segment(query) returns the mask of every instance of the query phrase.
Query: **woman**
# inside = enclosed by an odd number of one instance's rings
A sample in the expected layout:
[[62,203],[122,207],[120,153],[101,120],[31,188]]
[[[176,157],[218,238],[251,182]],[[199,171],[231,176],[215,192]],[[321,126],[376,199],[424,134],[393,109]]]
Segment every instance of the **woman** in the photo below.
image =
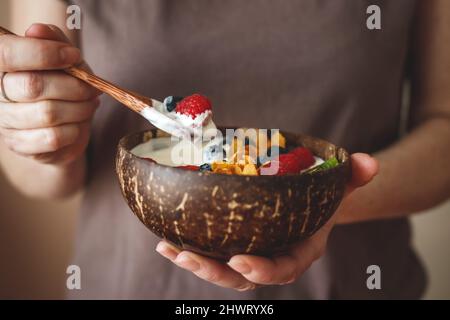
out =
[[[73,260],[82,270],[82,290],[69,292],[69,298],[182,298],[186,299],[217,298],[419,298],[425,288],[424,272],[411,247],[407,216],[446,200],[450,183],[450,172],[444,170],[450,151],[441,147],[450,143],[449,76],[450,42],[441,40],[450,36],[450,2],[443,0],[420,2],[405,0],[391,2],[377,1],[381,9],[381,30],[368,30],[366,24],[368,1],[197,1],[74,1],[80,6],[83,17],[81,36],[65,29],[66,5],[62,1],[40,1],[13,1],[14,30],[26,32],[24,37],[0,36],[0,71],[4,72],[0,113],[1,163],[10,179],[22,192],[35,197],[53,198],[70,195],[81,188],[85,188],[76,254]],[[375,158],[359,153],[352,155],[353,175],[346,197],[332,220],[310,239],[294,247],[288,255],[271,259],[245,255],[235,256],[226,264],[185,251],[180,252],[164,242],[160,242],[133,217],[121,197],[113,172],[113,159],[117,140],[126,133],[149,127],[146,122],[103,95],[98,111],[98,93],[76,79],[54,71],[81,62],[80,52],[72,47],[61,30],[65,32],[73,43],[82,47],[84,58],[98,74],[126,88],[159,99],[169,95],[187,95],[195,91],[208,95],[214,103],[215,120],[218,124],[276,128],[319,136],[344,146],[353,152],[371,152]],[[408,75],[413,83],[413,98],[408,133],[399,139],[402,83]],[[367,285],[367,268],[373,264],[381,268],[382,288],[371,290]],[[175,264],[163,259],[152,250],[157,245],[156,250]],[[43,20],[51,25],[27,25]],[[410,58],[412,69],[405,63]]]

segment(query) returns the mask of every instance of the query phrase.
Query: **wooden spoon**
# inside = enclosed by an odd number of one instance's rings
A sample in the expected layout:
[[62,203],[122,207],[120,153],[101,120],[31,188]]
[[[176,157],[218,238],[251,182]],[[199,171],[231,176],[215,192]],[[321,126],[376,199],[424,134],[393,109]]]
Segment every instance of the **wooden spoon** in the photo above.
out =
[[[149,98],[121,88],[91,73],[76,66],[73,66],[63,70],[65,72],[89,84],[99,90],[109,95],[133,111],[138,113],[145,118],[156,127],[178,137],[185,137],[190,136],[189,130],[181,125],[180,123],[157,110],[154,107],[161,104],[161,102],[157,100]],[[0,35],[17,35],[6,29],[0,26]]]

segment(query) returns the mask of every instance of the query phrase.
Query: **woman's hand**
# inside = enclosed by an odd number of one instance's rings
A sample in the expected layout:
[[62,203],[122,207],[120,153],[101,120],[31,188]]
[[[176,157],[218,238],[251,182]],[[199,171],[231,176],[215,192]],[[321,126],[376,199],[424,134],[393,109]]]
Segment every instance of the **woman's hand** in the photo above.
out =
[[58,70],[81,62],[81,54],[78,48],[73,47],[60,29],[52,25],[34,24],[27,31],[24,38],[11,35],[0,36],[0,74],[5,73],[3,77],[3,95],[0,93],[0,135],[7,147],[15,153],[42,163],[53,164],[66,164],[80,158],[83,154],[89,139],[90,122],[99,103],[98,96],[99,92],[81,81]]
[[[279,285],[292,283],[308,269],[314,261],[321,257],[325,251],[328,236],[332,228],[342,212],[338,210],[328,222],[310,238],[294,246],[287,255],[270,258],[248,255],[235,255],[226,264],[188,251],[180,251],[165,241],[161,241],[156,249],[159,253],[181,267],[192,272],[199,277],[216,285],[241,291],[255,288],[261,285]],[[352,164],[352,179],[347,188],[343,203],[348,199],[348,195],[355,189],[363,186],[371,181],[378,171],[378,162],[367,154],[356,153],[351,156]]]

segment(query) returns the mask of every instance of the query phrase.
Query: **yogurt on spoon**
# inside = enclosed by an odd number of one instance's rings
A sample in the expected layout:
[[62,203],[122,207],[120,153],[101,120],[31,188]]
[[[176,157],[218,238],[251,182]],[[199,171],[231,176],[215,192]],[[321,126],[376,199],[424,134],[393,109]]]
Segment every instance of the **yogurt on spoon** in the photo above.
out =
[[[218,151],[223,149],[223,140],[217,129],[215,124],[212,119],[212,106],[210,100],[206,97],[200,94],[195,94],[182,98],[183,97],[170,96],[165,98],[163,102],[156,103],[153,110],[166,118],[176,123],[188,134],[181,135],[175,134],[169,130],[162,129],[171,135],[171,137],[165,138],[154,139],[143,145],[136,147],[136,152],[141,155],[152,153],[153,159],[159,163],[173,166],[190,165],[200,165],[206,162],[222,159],[222,152]],[[178,155],[183,152],[182,156]]]
[[170,118],[177,122],[194,136],[194,138],[202,137],[206,140],[215,137],[217,133],[217,129],[212,119],[212,110],[211,103],[207,97],[199,94],[194,94],[184,98],[172,96],[167,97],[164,102],[156,106],[155,109]]

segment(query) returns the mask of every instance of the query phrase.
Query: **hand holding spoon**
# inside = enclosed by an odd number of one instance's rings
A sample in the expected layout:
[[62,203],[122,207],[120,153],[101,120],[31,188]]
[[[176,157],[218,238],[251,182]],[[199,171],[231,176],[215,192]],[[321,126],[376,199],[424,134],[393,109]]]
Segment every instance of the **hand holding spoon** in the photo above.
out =
[[[162,103],[157,100],[142,96],[133,92],[121,88],[89,72],[75,66],[62,70],[65,72],[89,84],[99,90],[109,95],[133,111],[138,113],[145,118],[156,127],[170,134],[181,138],[190,137],[191,133],[189,129],[185,127],[180,123],[157,110],[155,107]],[[15,35],[14,33],[0,26],[0,35]]]

